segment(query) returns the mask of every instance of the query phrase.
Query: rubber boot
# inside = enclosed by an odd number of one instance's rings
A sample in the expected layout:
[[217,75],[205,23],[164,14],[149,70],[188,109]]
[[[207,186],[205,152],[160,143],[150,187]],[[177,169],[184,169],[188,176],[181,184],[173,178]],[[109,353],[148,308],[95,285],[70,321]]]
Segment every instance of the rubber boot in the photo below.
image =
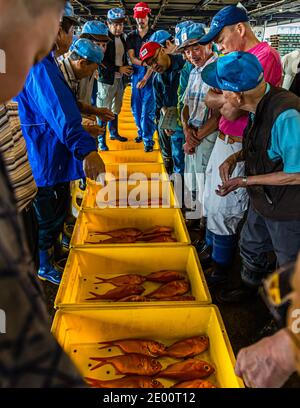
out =
[[54,284],[59,285],[61,280],[61,273],[55,268],[53,264],[54,260],[53,253],[53,248],[46,250],[41,250],[39,251],[40,261],[40,267],[38,272],[38,276],[41,280],[46,281],[46,280]]
[[116,140],[121,142],[125,142],[129,140],[125,137],[120,136],[118,132],[118,116],[119,115],[115,114],[115,119],[109,122],[108,123],[108,127],[110,134],[110,139],[112,140]]
[[219,264],[215,262],[214,263],[214,267],[213,271],[211,275],[206,277],[206,281],[209,289],[225,283],[227,281],[229,273],[228,266],[226,265]]
[[106,122],[105,122],[98,120],[98,122],[99,126],[104,127],[105,125],[105,130],[104,134],[98,137],[98,149],[102,151],[108,151],[109,149],[106,143]]

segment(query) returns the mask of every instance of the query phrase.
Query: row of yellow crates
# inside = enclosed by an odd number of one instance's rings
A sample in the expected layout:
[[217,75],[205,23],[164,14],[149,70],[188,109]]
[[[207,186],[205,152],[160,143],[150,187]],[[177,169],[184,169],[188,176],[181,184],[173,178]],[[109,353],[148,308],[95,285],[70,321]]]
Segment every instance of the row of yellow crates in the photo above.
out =
[[[99,342],[108,342],[119,339],[151,339],[161,342],[167,346],[181,339],[206,334],[210,341],[210,348],[199,356],[215,367],[215,372],[208,380],[220,387],[243,387],[242,382],[235,376],[234,369],[235,359],[218,307],[211,305],[211,299],[197,254],[191,242],[181,211],[174,207],[178,205],[173,189],[163,165],[161,154],[158,150],[147,154],[142,153],[138,144],[135,150],[112,151],[101,153],[106,165],[108,183],[112,183],[110,177],[116,177],[117,198],[120,198],[119,188],[123,177],[119,164],[127,163],[127,177],[143,172],[148,179],[140,183],[140,197],[147,200],[152,197],[149,190],[151,174],[161,174],[162,178],[157,181],[156,192],[158,199],[165,197],[163,192],[167,186],[169,203],[158,203],[159,209],[149,208],[119,208],[100,208],[104,186],[89,182],[80,206],[76,200],[81,193],[77,187],[73,191],[73,204],[77,209],[79,214],[71,242],[71,250],[55,302],[56,313],[51,331],[85,377],[92,377],[97,381],[116,380],[121,378],[111,366],[104,365],[93,372],[91,358],[107,358],[120,354],[120,349],[112,347],[99,350]],[[136,274],[144,276],[157,270],[184,270],[190,283],[190,293],[196,299],[182,302],[152,301],[142,303],[112,302],[104,299],[88,300],[91,292],[97,292],[100,296],[113,287],[109,282],[100,284],[95,282],[97,275],[102,279],[108,279],[117,275]],[[90,233],[125,228],[136,228],[144,230],[159,225],[172,227],[177,242],[164,243],[102,244],[86,244],[87,237]],[[125,94],[126,106],[121,115],[133,129],[132,118],[127,115],[129,93]],[[144,296],[155,290],[160,284],[145,281],[144,285]],[[169,357],[160,357],[159,361],[163,369],[168,365],[178,361]],[[166,379],[158,379],[167,388],[176,382]],[[136,187],[128,183],[125,189],[129,197]],[[171,208],[161,208],[166,204]]]

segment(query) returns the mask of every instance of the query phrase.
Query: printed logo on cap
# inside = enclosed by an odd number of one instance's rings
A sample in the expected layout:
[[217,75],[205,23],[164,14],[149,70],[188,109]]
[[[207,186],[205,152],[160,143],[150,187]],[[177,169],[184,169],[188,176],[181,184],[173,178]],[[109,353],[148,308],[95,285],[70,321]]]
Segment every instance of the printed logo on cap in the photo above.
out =
[[175,40],[175,44],[177,47],[180,43],[180,42],[178,38],[176,38]]
[[144,57],[148,54],[148,51],[145,47],[145,49],[141,51],[141,56]]
[[183,33],[182,34],[181,40],[183,41],[183,42],[187,40],[188,38],[187,33],[185,32]]

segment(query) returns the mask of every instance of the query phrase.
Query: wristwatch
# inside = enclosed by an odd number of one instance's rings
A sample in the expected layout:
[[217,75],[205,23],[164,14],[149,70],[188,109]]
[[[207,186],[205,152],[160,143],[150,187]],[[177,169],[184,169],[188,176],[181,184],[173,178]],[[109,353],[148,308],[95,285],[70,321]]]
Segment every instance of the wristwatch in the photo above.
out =
[[248,177],[246,176],[245,175],[242,179],[243,183],[245,187],[248,185],[247,182]]

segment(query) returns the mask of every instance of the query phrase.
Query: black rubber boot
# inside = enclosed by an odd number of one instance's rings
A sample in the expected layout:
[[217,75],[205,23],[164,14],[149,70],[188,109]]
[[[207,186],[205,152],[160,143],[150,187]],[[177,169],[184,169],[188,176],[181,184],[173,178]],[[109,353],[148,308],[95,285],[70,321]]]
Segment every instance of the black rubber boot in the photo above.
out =
[[120,136],[118,132],[118,115],[115,114],[115,119],[109,122],[108,123],[108,127],[110,134],[110,139],[112,140],[116,140],[121,142],[125,142],[129,140],[125,137]]
[[214,262],[214,267],[213,271],[210,276],[206,276],[206,281],[209,288],[211,289],[215,287],[226,283],[228,279],[229,271],[227,266]]

